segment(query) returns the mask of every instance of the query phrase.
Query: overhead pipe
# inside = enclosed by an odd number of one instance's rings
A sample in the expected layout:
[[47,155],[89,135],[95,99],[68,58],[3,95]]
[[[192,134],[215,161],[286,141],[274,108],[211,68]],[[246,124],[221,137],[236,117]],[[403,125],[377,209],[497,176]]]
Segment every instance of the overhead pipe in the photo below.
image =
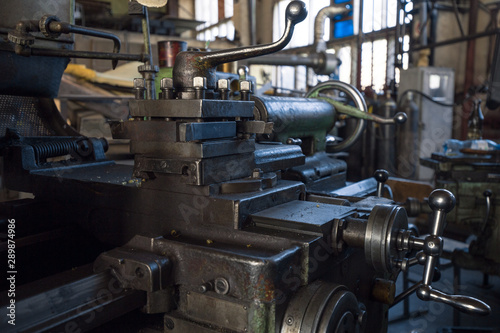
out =
[[314,44],[313,42],[314,47],[317,52],[326,50],[326,43],[323,38],[324,34],[324,24],[327,18],[331,18],[335,16],[340,15],[346,14],[353,9],[343,5],[333,5],[331,6],[322,8],[318,13],[315,18],[314,31]]

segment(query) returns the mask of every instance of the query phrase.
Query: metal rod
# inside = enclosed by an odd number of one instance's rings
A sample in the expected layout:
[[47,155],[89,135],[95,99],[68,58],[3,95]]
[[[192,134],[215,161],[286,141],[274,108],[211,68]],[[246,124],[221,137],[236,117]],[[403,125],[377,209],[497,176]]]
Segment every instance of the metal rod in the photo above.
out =
[[461,32],[461,36],[464,37],[465,35],[462,23],[459,16],[458,7],[456,0],[452,0],[453,7],[456,19],[459,26],[460,32]]
[[488,36],[500,34],[500,29],[499,29],[484,32],[470,35],[449,40],[436,43],[430,44],[423,46],[419,46],[411,48],[409,52],[419,51],[420,50],[430,48],[434,48],[448,45],[467,41]]
[[152,52],[152,50],[150,40],[150,30],[149,25],[148,8],[144,6],[144,16],[142,19],[142,27],[144,42],[144,49],[146,53],[145,64],[148,65],[153,65]]
[[[78,51],[70,50],[47,49],[35,48],[28,48],[29,55],[38,56],[66,57],[73,58],[79,58],[102,59],[118,60],[131,61],[144,61],[144,54],[126,54],[99,52]],[[24,53],[20,55],[25,55]]]
[[419,281],[419,282],[404,291],[395,298],[393,303],[389,306],[391,307],[395,306],[397,304],[413,293],[422,285],[422,281]]

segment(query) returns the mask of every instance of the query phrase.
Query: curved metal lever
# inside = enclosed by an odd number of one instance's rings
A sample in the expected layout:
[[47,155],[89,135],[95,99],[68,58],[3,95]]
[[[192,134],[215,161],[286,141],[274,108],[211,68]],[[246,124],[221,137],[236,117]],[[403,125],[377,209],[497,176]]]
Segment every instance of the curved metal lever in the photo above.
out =
[[351,116],[356,118],[363,119],[375,122],[379,124],[401,124],[405,123],[407,119],[407,115],[403,112],[399,112],[395,114],[392,118],[385,118],[372,113],[368,113],[361,110],[355,107],[348,105],[329,97],[325,96],[320,96],[319,91],[313,94],[309,94],[308,97],[322,99],[333,105],[338,112],[344,114]]
[[441,302],[450,305],[463,312],[473,315],[487,315],[491,312],[491,308],[485,303],[475,298],[461,295],[450,295],[432,288],[431,283],[432,283],[436,265],[442,252],[443,244],[442,236],[446,218],[446,214],[454,208],[456,200],[452,193],[443,189],[436,189],[430,195],[428,201],[429,205],[433,212],[432,222],[430,228],[430,235],[424,239],[418,238],[405,231],[401,231],[398,237],[398,250],[410,250],[415,249],[424,251],[418,253],[416,257],[408,260],[406,268],[418,263],[424,265],[423,280],[402,293],[395,299],[399,302],[410,294],[415,291],[418,297],[426,302],[430,300]]
[[490,313],[491,309],[487,304],[477,299],[470,297],[458,295],[449,295],[437,290],[433,289],[431,285],[435,268],[443,247],[443,241],[441,237],[444,227],[447,213],[451,211],[455,206],[456,200],[452,193],[443,189],[437,189],[432,192],[429,197],[429,206],[434,212],[430,229],[430,235],[426,237],[422,245],[423,251],[426,257],[425,259],[422,285],[417,290],[417,296],[423,300],[433,300],[448,304],[466,313],[480,315],[486,315]]
[[473,315],[480,315],[484,316],[489,314],[491,312],[491,308],[485,303],[475,298],[467,296],[459,295],[450,295],[435,289],[428,285],[421,285],[417,290],[417,295],[420,299],[425,300],[430,300],[444,303],[450,305],[459,310],[465,313]]
[[[95,55],[96,57],[110,55],[103,53],[66,50],[44,49],[35,48],[32,50],[26,50],[26,48],[33,44],[35,39],[29,32],[42,32],[48,38],[58,38],[62,33],[66,34],[73,33],[112,40],[114,45],[112,54],[105,59],[112,59],[112,67],[115,69],[119,60],[131,60],[127,58],[121,59],[119,54],[121,46],[121,42],[118,36],[110,33],[89,28],[70,24],[65,22],[61,22],[57,16],[53,15],[45,15],[38,21],[33,20],[29,21],[19,21],[16,25],[16,29],[8,32],[8,39],[15,44],[23,46],[15,49],[17,54],[28,56],[31,55],[41,55],[67,57],[74,57],[91,58]],[[134,57],[140,59],[141,59],[141,54]]]
[[389,177],[389,173],[385,170],[383,169],[379,169],[375,171],[374,176],[374,177],[377,182],[377,188],[376,195],[377,197],[381,197],[383,196],[384,186],[385,182],[387,181]]
[[284,48],[288,44],[292,37],[294,26],[304,20],[307,15],[307,11],[303,2],[299,1],[293,1],[286,7],[286,23],[285,30],[282,37],[277,41],[273,43],[260,46],[252,46],[212,52],[190,51],[182,52],[177,55],[175,64],[173,70],[174,85],[177,91],[182,91],[193,87],[193,79],[196,77],[207,77],[207,89],[215,89],[216,85],[216,66],[225,63],[249,58],[276,52]]

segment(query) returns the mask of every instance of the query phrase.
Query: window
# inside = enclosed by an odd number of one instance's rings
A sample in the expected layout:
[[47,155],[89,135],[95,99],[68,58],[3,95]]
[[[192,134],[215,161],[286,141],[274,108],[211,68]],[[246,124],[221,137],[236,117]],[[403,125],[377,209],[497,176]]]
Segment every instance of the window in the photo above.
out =
[[235,29],[234,24],[231,19],[233,15],[233,0],[195,0],[195,18],[199,21],[205,21],[205,24],[201,25],[196,29],[198,30],[197,37],[198,40],[208,41],[215,40],[215,38],[227,38],[231,40],[234,40]]

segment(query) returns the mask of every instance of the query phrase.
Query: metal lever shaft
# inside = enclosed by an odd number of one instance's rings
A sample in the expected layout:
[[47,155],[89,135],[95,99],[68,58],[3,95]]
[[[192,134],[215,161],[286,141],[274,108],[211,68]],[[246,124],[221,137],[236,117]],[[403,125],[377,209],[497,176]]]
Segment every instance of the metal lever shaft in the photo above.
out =
[[459,310],[465,313],[473,315],[488,315],[491,311],[490,307],[485,303],[475,298],[461,295],[450,295],[435,289],[428,285],[423,285],[418,288],[417,293],[418,297],[424,300],[430,300],[444,303],[450,305]]
[[443,242],[441,237],[445,224],[446,214],[452,210],[455,206],[456,200],[452,193],[443,189],[437,189],[432,192],[429,197],[429,206],[434,212],[430,230],[430,235],[425,238],[422,248],[426,256],[424,265],[424,269],[422,285],[417,290],[417,296],[421,299],[426,301],[430,300],[437,301],[453,306],[459,310],[470,314],[483,315],[489,314],[491,310],[489,306],[480,300],[470,297],[458,295],[449,295],[435,289],[433,289],[431,285],[435,268],[443,247]]
[[283,49],[291,40],[295,24],[299,23],[305,19],[307,15],[307,11],[303,2],[299,1],[293,1],[286,7],[286,23],[285,30],[281,38],[276,42],[264,45],[244,47],[226,50],[211,52],[192,51],[182,52],[177,55],[173,71],[174,85],[177,90],[181,91],[192,88],[193,77],[207,77],[207,89],[215,89],[216,85],[216,74],[215,76],[216,66],[221,64],[272,53]]
[[319,99],[322,99],[334,106],[337,112],[350,116],[375,122],[381,124],[401,124],[405,123],[407,119],[407,115],[403,112],[399,112],[392,118],[386,118],[370,113],[365,112],[355,107],[345,104],[341,102],[328,97],[317,94],[316,96],[312,95],[308,97],[315,97]]

